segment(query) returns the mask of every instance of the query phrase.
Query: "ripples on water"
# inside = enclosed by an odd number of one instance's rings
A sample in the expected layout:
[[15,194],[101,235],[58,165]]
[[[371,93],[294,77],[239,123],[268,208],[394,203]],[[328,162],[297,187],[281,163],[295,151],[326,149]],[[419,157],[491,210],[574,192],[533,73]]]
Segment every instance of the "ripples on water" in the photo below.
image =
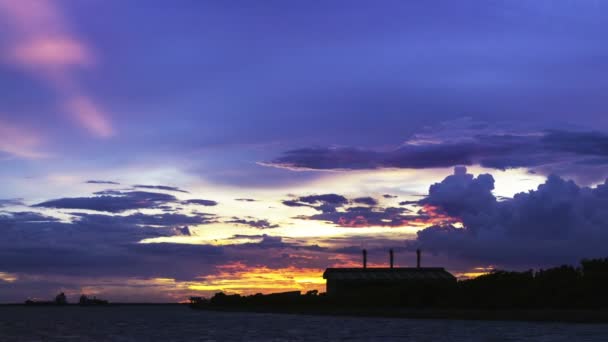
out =
[[0,307],[0,341],[184,341],[384,341],[608,341],[608,325],[547,323],[464,321],[334,317],[243,313],[221,313],[191,310],[186,307],[174,306],[131,306],[127,307],[66,307],[62,308],[44,307]]

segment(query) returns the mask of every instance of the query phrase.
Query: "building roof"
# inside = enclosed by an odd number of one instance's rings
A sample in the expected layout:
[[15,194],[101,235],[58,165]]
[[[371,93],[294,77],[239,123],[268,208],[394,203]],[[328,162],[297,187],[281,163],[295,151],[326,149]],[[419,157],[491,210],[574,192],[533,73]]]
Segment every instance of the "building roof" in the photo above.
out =
[[322,278],[336,280],[452,280],[457,279],[443,268],[437,267],[411,268],[329,268],[325,270]]

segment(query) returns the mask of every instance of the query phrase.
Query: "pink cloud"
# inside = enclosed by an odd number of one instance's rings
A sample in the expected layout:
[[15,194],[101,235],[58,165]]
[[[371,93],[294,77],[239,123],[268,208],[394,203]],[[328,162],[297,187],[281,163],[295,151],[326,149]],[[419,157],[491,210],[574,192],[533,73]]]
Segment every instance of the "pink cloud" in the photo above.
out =
[[103,112],[88,98],[85,96],[81,95],[70,99],[67,103],[68,108],[77,120],[88,129],[101,137],[108,137],[113,135],[113,130]]
[[91,52],[83,45],[79,42],[69,37],[60,36],[58,37],[48,37],[28,40],[16,46],[13,51],[13,57],[16,62],[28,66],[55,67],[82,66],[89,66],[93,64],[94,58]]
[[48,155],[39,151],[41,140],[40,136],[34,132],[15,125],[2,120],[0,120],[0,151],[22,158],[37,159],[47,157]]
[[86,94],[78,84],[77,80],[74,76],[74,67],[94,67],[97,58],[88,45],[69,28],[69,21],[64,17],[59,8],[56,1],[48,0],[0,0],[0,19],[8,24],[9,30],[9,37],[4,62],[26,69],[47,84],[56,91],[73,119],[80,125],[96,136],[105,138],[111,136],[113,132],[109,116],[95,104],[90,95]]

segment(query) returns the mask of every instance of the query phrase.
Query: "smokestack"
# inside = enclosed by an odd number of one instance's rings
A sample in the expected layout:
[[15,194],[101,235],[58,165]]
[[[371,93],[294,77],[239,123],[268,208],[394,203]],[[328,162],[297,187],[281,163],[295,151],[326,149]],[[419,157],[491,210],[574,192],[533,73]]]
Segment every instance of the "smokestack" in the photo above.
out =
[[417,258],[417,268],[420,268],[421,260],[421,253],[420,249],[418,249],[416,250]]
[[390,262],[390,268],[392,269],[394,266],[394,254],[393,249],[391,249],[389,250]]
[[365,269],[367,266],[367,252],[364,248],[362,252],[363,256],[363,268]]

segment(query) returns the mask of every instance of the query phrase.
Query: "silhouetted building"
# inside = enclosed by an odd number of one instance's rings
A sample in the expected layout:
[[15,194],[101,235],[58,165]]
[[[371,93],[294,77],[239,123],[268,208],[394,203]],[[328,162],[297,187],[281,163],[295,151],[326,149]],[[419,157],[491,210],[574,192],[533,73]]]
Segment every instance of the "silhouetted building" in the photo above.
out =
[[327,268],[323,275],[326,280],[326,291],[329,296],[355,298],[359,300],[367,299],[376,300],[380,298],[393,298],[397,297],[402,301],[413,302],[417,301],[426,302],[432,301],[432,298],[453,288],[457,281],[454,276],[441,267],[420,267],[420,251],[417,251],[417,267],[394,268],[394,251],[390,250],[390,267],[374,268],[367,267],[367,252],[363,250],[363,268]]

